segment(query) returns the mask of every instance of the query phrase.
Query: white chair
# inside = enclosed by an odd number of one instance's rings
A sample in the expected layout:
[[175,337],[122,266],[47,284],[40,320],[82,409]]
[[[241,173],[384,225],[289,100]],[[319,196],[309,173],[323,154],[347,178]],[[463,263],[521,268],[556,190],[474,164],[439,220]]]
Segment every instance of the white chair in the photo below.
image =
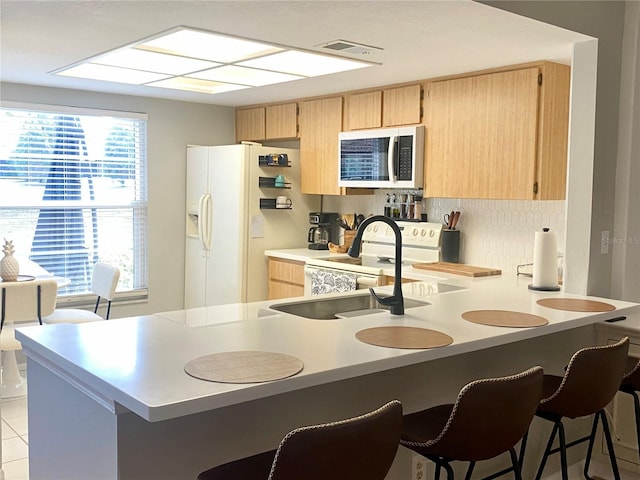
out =
[[0,349],[4,354],[4,360],[2,368],[2,397],[13,397],[26,394],[26,380],[21,376],[16,359],[15,351],[21,349],[21,344],[15,338],[15,322],[37,322],[41,324],[43,316],[50,315],[55,309],[58,284],[54,279],[45,279],[23,282],[0,282]]
[[[93,312],[81,309],[74,309],[70,308],[60,309],[56,309],[51,315],[43,316],[42,321],[45,324],[74,323],[83,323],[109,319],[111,303],[119,280],[120,274],[119,268],[109,264],[99,262],[94,265],[92,276],[92,291],[97,297],[96,305]],[[97,313],[102,298],[108,301],[106,313],[104,318]]]

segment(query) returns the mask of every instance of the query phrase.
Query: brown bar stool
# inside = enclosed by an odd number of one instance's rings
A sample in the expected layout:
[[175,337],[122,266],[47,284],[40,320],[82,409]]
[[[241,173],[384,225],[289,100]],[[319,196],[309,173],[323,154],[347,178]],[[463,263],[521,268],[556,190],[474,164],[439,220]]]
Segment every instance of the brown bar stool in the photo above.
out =
[[640,399],[639,395],[640,389],[640,358],[629,356],[628,355],[626,372],[619,390],[625,393],[630,394],[633,398],[635,414],[636,432],[640,456]]
[[384,480],[393,462],[398,447],[402,420],[402,407],[400,401],[394,400],[374,411],[357,417],[340,421],[295,429],[284,437],[277,449],[221,465],[203,472],[198,476],[198,480],[298,480],[302,478],[309,480],[348,479],[353,480]]
[[535,367],[518,374],[506,377],[477,380],[466,385],[459,393],[455,403],[437,406],[405,416],[400,444],[433,461],[436,465],[435,480],[439,479],[441,467],[445,469],[449,480],[453,480],[453,472],[450,461],[465,461],[470,462],[465,479],[470,479],[476,462],[492,458],[509,451],[513,466],[486,478],[495,478],[511,471],[515,473],[516,479],[521,480],[520,466],[514,447],[527,431],[542,396],[543,372],[542,367]]
[[[620,386],[626,368],[629,343],[629,339],[625,337],[616,344],[581,349],[573,355],[563,377],[551,375],[544,375],[544,393],[536,414],[540,418],[553,422],[553,428],[535,479],[540,480],[549,455],[560,452],[562,473],[563,480],[568,480],[568,471],[566,449],[589,440],[584,470],[584,477],[589,480],[588,470],[599,419],[601,420],[610,457],[612,469],[616,480],[620,478],[608,424],[604,409],[614,397]],[[595,414],[591,434],[567,444],[562,419],[566,417],[571,419]],[[559,447],[552,449],[556,434],[559,436]]]

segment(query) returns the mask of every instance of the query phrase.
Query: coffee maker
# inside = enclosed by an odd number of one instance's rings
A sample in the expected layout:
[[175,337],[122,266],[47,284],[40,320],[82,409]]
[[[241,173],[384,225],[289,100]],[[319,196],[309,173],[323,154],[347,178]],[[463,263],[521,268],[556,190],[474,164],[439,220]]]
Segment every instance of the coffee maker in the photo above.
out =
[[309,249],[314,250],[328,250],[328,242],[339,244],[339,228],[338,221],[339,213],[310,212],[309,215],[309,223],[314,226],[309,229],[308,235]]

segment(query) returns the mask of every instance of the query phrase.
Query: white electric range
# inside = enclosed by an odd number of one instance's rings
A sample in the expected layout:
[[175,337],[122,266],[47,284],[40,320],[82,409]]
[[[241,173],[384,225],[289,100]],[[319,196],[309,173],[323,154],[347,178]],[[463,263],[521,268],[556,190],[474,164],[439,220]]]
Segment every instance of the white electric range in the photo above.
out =
[[[395,235],[391,227],[382,222],[374,222],[366,227],[362,241],[360,258],[347,257],[320,257],[307,260],[305,264],[305,295],[312,295],[341,292],[384,285],[384,270],[390,268],[395,261]],[[396,221],[402,233],[402,264],[437,262],[440,257],[440,244],[443,225],[439,223]]]

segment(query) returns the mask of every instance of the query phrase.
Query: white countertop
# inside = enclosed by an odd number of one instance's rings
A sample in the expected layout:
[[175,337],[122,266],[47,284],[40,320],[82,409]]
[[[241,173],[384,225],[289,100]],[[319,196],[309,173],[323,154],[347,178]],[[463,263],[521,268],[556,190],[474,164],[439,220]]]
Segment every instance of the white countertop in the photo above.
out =
[[[25,353],[32,359],[55,371],[114,412],[118,412],[119,404],[150,421],[160,421],[299,389],[478,350],[587,325],[627,314],[640,306],[632,303],[586,297],[610,303],[617,307],[617,311],[602,313],[583,313],[554,310],[536,305],[536,299],[548,297],[574,297],[560,292],[532,292],[527,289],[528,280],[504,275],[475,280],[457,277],[446,282],[473,288],[433,295],[418,282],[403,285],[406,297],[426,300],[430,305],[408,309],[402,318],[385,312],[356,318],[329,320],[309,320],[269,310],[269,305],[293,301],[292,299],[220,306],[76,325],[68,324],[27,327],[18,329],[16,336],[22,343]],[[304,363],[304,371],[292,377],[270,383],[237,385],[208,382],[189,377],[182,369],[189,360],[212,353],[236,350],[257,350],[278,352],[299,357]],[[452,336],[454,340],[451,346],[426,350],[408,350],[378,347],[359,342],[354,335],[364,327],[402,325],[434,329]],[[461,319],[462,312],[478,309],[504,309],[539,315],[549,319],[549,325],[535,328],[506,328],[482,326]]]
[[283,259],[304,262],[309,259],[314,258],[339,257],[343,257],[347,256],[346,253],[333,253],[328,250],[313,250],[306,248],[296,248],[293,249],[265,250],[264,254],[268,257],[280,258]]

